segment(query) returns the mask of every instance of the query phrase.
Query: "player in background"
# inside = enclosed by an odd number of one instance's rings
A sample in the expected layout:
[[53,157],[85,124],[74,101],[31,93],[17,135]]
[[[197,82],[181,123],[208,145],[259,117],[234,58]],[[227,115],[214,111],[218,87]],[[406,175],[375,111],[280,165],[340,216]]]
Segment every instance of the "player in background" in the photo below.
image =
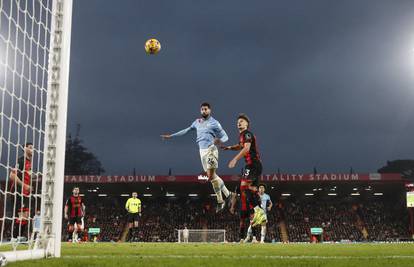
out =
[[262,165],[257,147],[256,138],[254,134],[249,130],[250,120],[245,114],[239,114],[237,121],[237,125],[240,135],[238,144],[221,148],[225,150],[233,150],[240,151],[228,164],[228,168],[234,168],[239,160],[244,157],[246,166],[245,164],[243,179],[241,181],[240,189],[247,187],[245,191],[248,204],[254,206],[254,216],[251,221],[252,227],[262,223],[265,219],[265,214],[263,210],[260,206],[260,198],[258,194],[258,188],[259,178],[262,172]]
[[31,242],[34,242],[34,248],[35,250],[38,246],[39,240],[39,236],[41,229],[41,217],[40,210],[37,210],[35,215],[33,218],[33,227],[31,237]]
[[[32,190],[31,186],[32,180],[32,167],[33,147],[32,143],[29,142],[24,145],[24,152],[23,156],[19,157],[15,168],[12,169],[9,176],[9,192],[12,193],[11,197],[13,198],[8,201],[8,211],[13,213],[9,216],[15,217],[13,224],[13,238],[15,241],[18,236],[22,241],[26,235],[26,241],[28,237],[28,221],[30,218],[30,210],[29,210],[32,194]],[[32,207],[35,205],[32,202]]]
[[142,208],[141,205],[141,200],[136,197],[138,196],[137,192],[132,192],[132,197],[128,199],[125,205],[125,209],[127,210],[128,214],[127,216],[128,226],[130,234],[130,240],[132,240],[135,235],[135,230],[138,228],[139,224],[139,218],[141,215]]
[[264,243],[265,238],[267,230],[267,226],[266,225],[268,221],[267,214],[267,213],[271,211],[273,204],[270,198],[270,196],[264,191],[266,190],[265,185],[263,185],[263,184],[259,186],[259,193],[261,201],[261,206],[262,208],[265,212],[265,220],[262,222],[261,227],[261,243]]
[[[29,207],[30,199],[31,195],[32,165],[33,148],[33,144],[28,142],[24,147],[24,155],[18,158],[18,161],[15,168],[11,170],[10,175],[10,179],[9,190],[11,193],[15,193],[14,200],[9,203],[16,202],[15,208],[15,215],[18,211],[26,213],[22,216],[28,218],[30,214]],[[21,208],[26,208],[23,212]]]
[[[261,184],[259,187],[259,192],[261,203],[261,208],[264,210],[265,214],[265,218],[266,219],[261,222],[261,238],[260,243],[264,243],[267,228],[266,225],[268,220],[267,219],[267,212],[270,211],[273,205],[269,195],[265,193],[265,185]],[[252,225],[250,225],[248,229],[247,234],[245,241],[246,242],[248,242],[252,236]]]
[[65,205],[64,214],[66,220],[68,220],[68,234],[67,241],[77,242],[77,236],[83,232],[84,226],[83,218],[85,215],[85,211],[86,209],[83,200],[79,194],[79,187],[74,187],[72,192],[72,196],[68,198]]
[[216,171],[218,167],[218,150],[216,145],[220,145],[228,140],[228,137],[226,133],[223,129],[220,123],[211,116],[211,107],[209,103],[202,103],[200,111],[202,118],[197,119],[187,128],[173,134],[165,134],[160,136],[164,139],[169,139],[175,137],[184,135],[191,131],[196,131],[197,136],[196,141],[198,143],[202,166],[207,175],[208,179],[211,183],[217,198],[217,202],[216,213],[224,209],[225,205],[222,194],[223,193],[227,200],[231,193],[227,188],[221,178],[217,175]]
[[184,243],[188,243],[189,237],[189,231],[186,226],[185,226],[183,230],[183,241]]

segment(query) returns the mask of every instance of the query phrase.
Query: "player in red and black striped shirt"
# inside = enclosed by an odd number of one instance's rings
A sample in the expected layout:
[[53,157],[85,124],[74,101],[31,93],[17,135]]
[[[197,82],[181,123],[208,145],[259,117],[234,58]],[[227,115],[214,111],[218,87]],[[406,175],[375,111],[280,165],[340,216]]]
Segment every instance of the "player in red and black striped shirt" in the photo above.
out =
[[[233,146],[223,147],[224,150],[241,150],[229,163],[229,168],[234,168],[239,160],[244,157],[245,161],[245,167],[244,172],[243,179],[247,184],[250,191],[257,195],[259,179],[262,173],[262,165],[257,147],[256,139],[255,135],[249,130],[250,119],[244,114],[239,114],[237,122],[237,126],[240,133],[239,139],[239,143]],[[259,206],[259,196],[256,197],[252,196],[248,196],[249,199],[254,207]]]
[[[74,187],[72,193],[74,194],[69,198],[68,198],[65,205],[65,209],[64,213],[65,217],[68,221],[68,241],[71,240],[75,242],[77,238],[73,237],[82,232],[84,227],[83,222],[83,218],[85,214],[85,205],[80,195],[79,197],[79,187]],[[76,230],[74,227],[76,223]]]
[[250,121],[246,114],[240,114],[237,121],[237,125],[240,135],[239,139],[239,143],[233,146],[223,147],[224,150],[236,150],[240,151],[229,163],[229,168],[234,168],[239,160],[244,157],[246,165],[244,171],[243,178],[240,186],[247,186],[246,194],[247,198],[247,202],[254,207],[256,213],[257,208],[258,213],[262,213],[260,206],[260,197],[258,194],[258,190],[259,178],[262,173],[262,165],[257,147],[256,138],[254,134],[249,130]]
[[9,191],[12,193],[16,193],[15,197],[16,201],[16,216],[18,211],[24,207],[28,208],[31,196],[32,168],[33,143],[26,143],[24,149],[24,155],[19,158],[15,168],[11,170],[10,176]]

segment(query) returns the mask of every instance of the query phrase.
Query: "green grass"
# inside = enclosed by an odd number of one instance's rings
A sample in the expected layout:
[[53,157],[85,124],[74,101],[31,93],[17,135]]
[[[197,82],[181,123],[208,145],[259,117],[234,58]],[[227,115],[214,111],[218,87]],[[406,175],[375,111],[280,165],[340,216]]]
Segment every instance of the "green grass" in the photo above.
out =
[[8,266],[54,266],[58,267],[71,266],[120,266],[178,266],[182,267],[189,266],[240,266],[281,266],[285,267],[290,266],[389,266],[399,267],[406,266],[414,266],[414,244],[230,244],[187,244],[165,243],[100,243],[68,244],[64,243],[62,247],[62,257],[50,259],[9,263]]

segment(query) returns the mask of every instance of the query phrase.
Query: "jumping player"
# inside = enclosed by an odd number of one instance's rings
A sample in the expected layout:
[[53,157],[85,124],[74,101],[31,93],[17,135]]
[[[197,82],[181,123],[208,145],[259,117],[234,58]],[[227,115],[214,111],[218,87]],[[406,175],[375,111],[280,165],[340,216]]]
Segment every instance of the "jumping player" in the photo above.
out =
[[66,220],[68,220],[68,241],[77,242],[77,236],[83,232],[84,227],[84,223],[83,218],[85,215],[85,207],[84,203],[82,199],[79,195],[79,187],[74,187],[72,193],[74,194],[69,198],[68,198],[65,205],[64,214]]
[[235,150],[240,151],[228,164],[228,168],[234,168],[239,160],[244,157],[246,165],[244,169],[243,179],[241,179],[240,188],[246,188],[245,192],[248,204],[254,206],[254,215],[250,225],[255,226],[262,223],[266,219],[264,211],[260,206],[260,199],[258,193],[257,194],[258,188],[259,178],[262,172],[262,165],[257,147],[255,135],[249,130],[250,121],[246,114],[240,114],[237,121],[237,125],[240,135],[238,144],[232,146],[222,147],[225,150]]
[[231,193],[226,187],[222,179],[217,175],[216,171],[218,167],[218,150],[216,145],[220,145],[228,140],[228,136],[218,121],[211,116],[211,108],[209,103],[201,103],[201,114],[202,118],[196,119],[191,125],[191,126],[176,133],[172,134],[165,134],[160,136],[164,139],[170,139],[170,138],[184,135],[191,131],[195,130],[197,134],[196,143],[197,141],[199,147],[202,166],[207,175],[208,179],[211,183],[217,198],[217,203],[216,212],[223,210],[225,206],[225,201],[223,200],[222,193],[223,193],[227,199]]

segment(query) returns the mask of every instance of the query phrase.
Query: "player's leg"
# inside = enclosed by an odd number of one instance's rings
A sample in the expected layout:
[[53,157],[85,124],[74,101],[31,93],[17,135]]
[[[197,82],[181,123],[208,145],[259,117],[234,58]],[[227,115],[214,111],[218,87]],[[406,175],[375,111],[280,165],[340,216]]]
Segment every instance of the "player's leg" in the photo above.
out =
[[252,205],[253,207],[260,206],[260,196],[258,195],[258,191],[259,175],[256,166],[252,165],[247,165],[245,168],[244,178],[248,184],[248,189],[246,190],[246,194],[248,203]]
[[220,186],[221,186],[220,180],[216,178],[215,168],[216,169],[218,165],[217,159],[212,155],[210,147],[209,149],[200,149],[200,156],[203,169],[205,171],[209,181],[211,182],[213,189],[216,195],[217,201],[219,204],[223,203],[223,199]]
[[14,222],[13,229],[13,239],[17,241],[17,239],[20,235],[20,223],[16,222]]
[[[29,241],[29,225],[30,215],[29,211],[28,204],[24,204],[23,207],[23,213],[22,211],[23,220],[21,228],[21,235],[23,240],[25,240]],[[24,203],[27,203],[28,199],[27,197],[24,197]]]
[[219,154],[218,150],[216,146],[212,146],[211,148],[210,146],[210,152],[209,157],[213,159],[209,162],[212,162],[212,166],[209,166],[215,169],[214,174],[214,179],[216,179],[219,181],[219,185],[222,193],[224,194],[225,198],[228,198],[231,194],[231,193],[227,188],[225,185],[225,184],[221,177],[219,177],[217,173],[218,165]]
[[27,241],[28,241],[29,235],[29,225],[26,220],[26,223],[22,224],[21,228],[21,232],[22,240]]
[[67,236],[67,240],[68,242],[72,241],[74,229],[74,222],[70,221],[73,219],[70,218],[68,223]]
[[79,239],[79,235],[81,239],[82,239],[84,227],[84,218],[82,217],[77,217],[77,221],[76,226],[77,226],[76,230],[76,234],[75,239],[77,243]]
[[[14,211],[11,217],[16,217],[13,219],[12,236],[12,241],[19,241],[17,240],[21,235],[21,222],[23,215],[23,210],[24,204],[23,206],[23,201],[22,197],[16,194],[13,198],[14,198],[14,206],[11,207],[15,210]],[[18,220],[15,219],[17,218]]]
[[258,193],[253,190],[250,189],[258,186],[252,186],[252,180],[248,180],[245,176],[245,180],[242,182],[242,186],[247,186],[247,187],[244,191],[244,192],[246,196],[246,200],[247,206],[251,207],[255,207],[253,209],[254,216],[251,219],[250,223],[251,223],[253,227],[263,222],[263,216],[265,215],[264,211],[260,207],[260,198],[258,194]]
[[221,191],[224,195],[226,199],[231,196],[231,192],[229,191],[225,185],[224,180],[223,182],[222,178],[217,175],[216,171],[215,169],[213,177],[214,176],[215,178],[213,179],[217,179],[218,183],[219,186]]
[[216,211],[218,212],[224,209],[225,205],[225,201],[223,199],[222,192],[227,200],[232,195],[225,185],[223,180],[217,175],[216,171],[218,167],[218,150],[216,146],[212,146],[206,151],[208,152],[201,153],[203,166],[212,185],[214,191],[216,195],[217,199],[218,207],[217,205]]
[[261,225],[260,242],[261,243],[266,243],[264,242],[265,240],[267,228],[267,224],[268,218],[267,220],[267,215],[266,212],[263,221],[262,219]]
[[262,223],[261,228],[261,238],[260,243],[264,243],[266,234],[266,230],[267,230],[266,226],[266,222],[264,223]]
[[72,237],[71,236],[72,243],[73,243],[77,242],[78,234],[77,236],[78,222],[77,224],[76,220],[75,218],[75,222],[73,226]]
[[133,232],[133,237],[137,237],[138,232],[139,220],[139,216],[138,214],[134,214],[134,222],[133,226],[134,226],[132,230]]
[[40,230],[41,229],[34,229],[32,235],[32,242],[34,242],[34,244],[33,248],[36,249],[38,248],[40,240],[39,236]]
[[36,233],[34,228],[32,232],[30,235],[30,244],[32,244],[34,242]]
[[211,182],[212,186],[217,198],[217,203],[222,203],[223,201],[221,190],[219,185],[219,181],[214,179],[215,177],[215,171],[214,166],[211,165],[214,163],[214,159],[210,158],[209,157],[209,150],[207,149],[200,149],[200,157],[203,169],[205,171],[209,181]]
[[128,213],[127,218],[128,234],[126,239],[127,241],[131,241],[132,240],[133,222],[133,218],[131,213]]
[[247,197],[250,202],[254,208],[255,213],[252,221],[251,222],[252,226],[254,227],[261,224],[266,221],[266,214],[264,210],[260,206],[260,197],[258,193],[259,178],[262,172],[262,166],[260,162],[256,163],[249,166],[246,166],[246,170],[247,180],[250,181],[249,187],[247,191]]
[[[210,169],[212,170],[207,170],[212,172],[212,177],[214,177],[211,181],[213,188],[217,198],[217,202],[218,204],[216,208],[217,212],[221,211],[225,208],[226,204],[226,202],[231,201],[233,193],[229,191],[225,185],[223,180],[215,173],[215,169]],[[223,195],[224,193],[225,199],[223,199]]]
[[244,240],[244,243],[246,243],[250,241],[252,237],[253,233],[252,225],[250,223],[249,225],[246,236]]
[[212,185],[214,191],[216,195],[218,205],[219,204],[224,204],[224,202],[221,189],[221,185],[220,180],[222,179],[216,178],[215,171],[215,169],[208,169],[206,173]]
[[245,219],[242,215],[242,213],[240,217],[239,232],[239,238],[240,242],[243,242],[245,237]]

